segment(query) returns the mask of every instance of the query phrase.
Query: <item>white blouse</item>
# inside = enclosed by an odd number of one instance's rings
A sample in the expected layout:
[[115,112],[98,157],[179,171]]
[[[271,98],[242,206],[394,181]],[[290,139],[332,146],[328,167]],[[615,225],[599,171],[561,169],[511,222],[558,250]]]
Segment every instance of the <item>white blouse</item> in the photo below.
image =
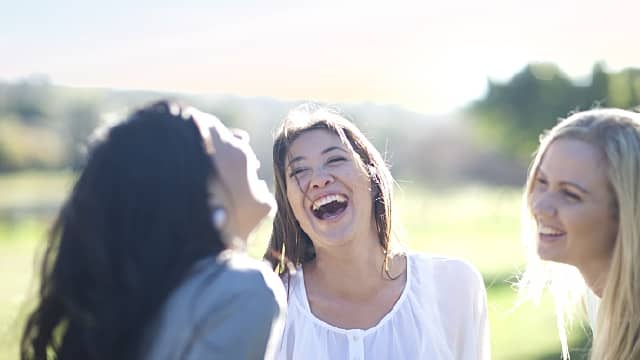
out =
[[288,312],[284,334],[277,359],[358,360],[407,359],[490,359],[490,348],[486,300],[486,293],[481,275],[473,266],[460,260],[410,253],[407,257],[406,285],[394,306],[374,327],[366,329],[342,329],[322,321],[311,312],[305,290],[302,268],[292,275],[289,286]]
[[597,333],[597,326],[596,328],[597,322],[598,312],[601,300],[591,289],[587,288],[585,296],[585,303],[588,321],[591,328],[593,337],[595,337]]

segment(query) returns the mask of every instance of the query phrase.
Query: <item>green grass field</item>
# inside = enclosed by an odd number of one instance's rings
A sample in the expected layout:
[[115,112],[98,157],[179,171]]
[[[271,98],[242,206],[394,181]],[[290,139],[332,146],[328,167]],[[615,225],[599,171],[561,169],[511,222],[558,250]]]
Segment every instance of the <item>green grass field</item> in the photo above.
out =
[[[514,309],[515,292],[509,283],[514,281],[513,276],[522,268],[524,260],[519,240],[519,189],[502,188],[468,187],[445,191],[435,191],[405,183],[396,194],[395,219],[396,235],[406,247],[415,250],[462,258],[476,265],[485,278],[488,293],[493,359],[559,359],[559,343],[550,299],[545,297],[538,308],[530,303]],[[17,359],[17,347],[25,313],[28,309],[27,300],[32,299],[37,289],[33,271],[36,254],[41,253],[50,217],[50,210],[61,202],[71,185],[71,174],[50,174],[28,173],[0,177],[0,350],[0,360]],[[249,241],[249,252],[255,256],[261,256],[271,227],[265,222]],[[572,360],[586,357],[584,332],[578,323],[570,336],[573,346]],[[28,209],[36,209],[33,215]]]

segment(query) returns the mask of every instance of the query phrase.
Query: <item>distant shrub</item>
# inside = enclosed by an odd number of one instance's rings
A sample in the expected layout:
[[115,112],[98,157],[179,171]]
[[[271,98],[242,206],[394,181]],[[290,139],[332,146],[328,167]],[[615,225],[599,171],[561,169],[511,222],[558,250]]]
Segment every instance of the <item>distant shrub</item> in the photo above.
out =
[[26,125],[11,117],[0,117],[0,171],[10,171],[28,168],[50,169],[54,169],[63,167],[65,162],[64,144],[58,133],[52,129],[42,126],[30,125]]

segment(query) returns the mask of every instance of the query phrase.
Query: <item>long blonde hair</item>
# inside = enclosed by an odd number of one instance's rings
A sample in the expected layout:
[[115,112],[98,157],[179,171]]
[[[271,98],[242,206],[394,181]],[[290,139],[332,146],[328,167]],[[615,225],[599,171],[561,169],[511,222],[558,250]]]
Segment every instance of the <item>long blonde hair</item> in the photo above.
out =
[[618,229],[610,265],[595,324],[591,324],[596,332],[593,340],[592,359],[605,360],[640,359],[640,265],[639,261],[640,251],[640,114],[618,109],[597,109],[574,114],[561,122],[541,137],[540,145],[530,167],[523,196],[522,217],[523,240],[526,248],[528,265],[518,284],[520,300],[532,298],[537,300],[546,286],[554,298],[563,359],[569,358],[566,328],[570,325],[576,306],[584,296],[587,288],[581,275],[574,266],[541,260],[537,253],[535,236],[536,226],[529,204],[529,196],[533,188],[541,160],[550,144],[559,138],[569,138],[584,141],[598,147],[605,158],[609,187],[614,201],[611,205],[612,215],[618,225]]

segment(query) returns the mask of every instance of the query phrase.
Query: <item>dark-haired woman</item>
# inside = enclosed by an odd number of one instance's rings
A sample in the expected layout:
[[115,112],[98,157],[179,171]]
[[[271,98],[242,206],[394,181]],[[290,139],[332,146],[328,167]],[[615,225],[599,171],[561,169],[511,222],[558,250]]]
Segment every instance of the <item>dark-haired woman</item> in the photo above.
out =
[[126,120],[110,129],[93,147],[87,162],[55,223],[42,266],[39,303],[28,319],[21,343],[21,359],[260,359],[271,357],[282,332],[284,292],[280,281],[268,267],[234,250],[233,242],[241,242],[274,206],[273,197],[256,174],[258,162],[245,137],[234,134],[212,115],[162,100],[135,112]]
[[[288,288],[288,316],[278,359],[470,359],[489,359],[489,351],[486,295],[481,276],[471,265],[458,260],[400,251],[393,247],[391,235],[391,198],[392,178],[380,154],[354,125],[333,109],[313,104],[306,104],[290,112],[280,128],[273,147],[274,169],[278,207],[267,257],[274,267],[285,273],[283,279]],[[297,271],[287,273],[284,259],[289,259]],[[272,256],[281,252],[287,256]]]

